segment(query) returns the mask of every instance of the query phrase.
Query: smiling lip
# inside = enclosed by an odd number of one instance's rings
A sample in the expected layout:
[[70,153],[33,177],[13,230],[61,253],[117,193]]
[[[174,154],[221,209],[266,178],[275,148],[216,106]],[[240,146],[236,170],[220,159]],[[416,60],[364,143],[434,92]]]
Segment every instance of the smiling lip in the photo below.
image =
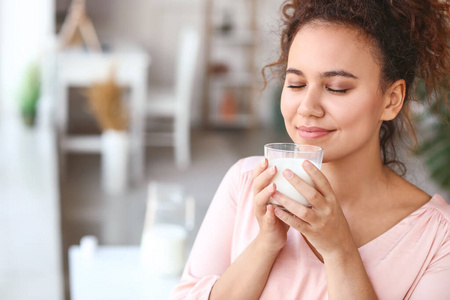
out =
[[306,139],[314,139],[322,137],[327,135],[330,133],[336,131],[334,130],[328,130],[323,128],[317,127],[313,127],[301,126],[299,127],[298,128],[298,133],[301,138]]

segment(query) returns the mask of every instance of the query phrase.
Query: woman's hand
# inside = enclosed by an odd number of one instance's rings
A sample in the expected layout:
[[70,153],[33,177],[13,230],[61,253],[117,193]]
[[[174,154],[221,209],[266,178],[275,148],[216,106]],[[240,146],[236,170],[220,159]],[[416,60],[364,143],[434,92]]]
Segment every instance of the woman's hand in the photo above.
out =
[[347,221],[331,187],[326,177],[309,161],[303,162],[303,168],[311,178],[315,186],[313,187],[307,183],[290,170],[284,170],[283,175],[296,189],[300,193],[308,200],[312,207],[307,207],[276,191],[272,197],[287,209],[290,213],[286,212],[279,208],[276,208],[275,213],[278,218],[304,235],[309,242],[320,254],[325,259],[335,254],[339,255],[356,249]]
[[257,239],[261,241],[268,247],[274,251],[278,251],[285,245],[287,237],[287,233],[289,226],[277,218],[274,213],[275,210],[273,206],[267,203],[272,195],[276,190],[276,186],[274,183],[270,183],[277,171],[276,167],[268,168],[268,162],[265,157],[255,168],[253,172],[253,194],[254,210],[260,229]]

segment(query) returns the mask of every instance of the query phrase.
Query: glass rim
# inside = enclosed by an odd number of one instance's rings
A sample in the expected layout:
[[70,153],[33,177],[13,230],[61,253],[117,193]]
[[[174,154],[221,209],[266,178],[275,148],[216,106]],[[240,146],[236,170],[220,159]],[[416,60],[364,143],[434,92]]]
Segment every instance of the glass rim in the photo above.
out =
[[[267,143],[269,144],[265,144],[264,147],[266,149],[270,149],[271,151],[284,152],[293,152],[312,153],[322,152],[325,150],[319,146],[305,144],[287,143]],[[271,147],[276,145],[293,145],[297,146],[297,150],[293,150],[279,149]],[[300,150],[300,147],[308,147],[315,148],[315,150]]]

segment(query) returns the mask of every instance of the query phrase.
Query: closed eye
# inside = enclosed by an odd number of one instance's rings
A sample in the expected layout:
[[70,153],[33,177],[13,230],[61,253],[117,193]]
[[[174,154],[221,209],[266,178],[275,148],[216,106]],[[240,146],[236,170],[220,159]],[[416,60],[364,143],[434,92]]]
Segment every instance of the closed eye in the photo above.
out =
[[287,87],[291,89],[295,89],[293,90],[297,89],[300,89],[306,86],[307,85],[288,85]]
[[327,88],[327,90],[333,93],[342,93],[342,94],[346,93],[349,89],[335,90],[336,89]]

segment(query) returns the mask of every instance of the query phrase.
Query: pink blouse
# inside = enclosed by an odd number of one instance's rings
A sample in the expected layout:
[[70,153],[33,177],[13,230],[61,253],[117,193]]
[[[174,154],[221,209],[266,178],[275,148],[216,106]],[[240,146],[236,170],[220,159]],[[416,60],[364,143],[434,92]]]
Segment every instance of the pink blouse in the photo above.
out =
[[[383,234],[359,248],[366,270],[379,299],[450,299],[450,205],[437,193],[430,201]],[[172,291],[171,299],[207,299],[214,283],[229,266],[251,242],[256,236],[259,230],[258,224],[253,212],[252,171],[262,157],[250,157],[241,160],[231,167],[220,185],[207,213],[196,239],[179,285]],[[328,299],[324,265],[317,259],[297,230],[289,229],[286,246],[281,250],[274,264],[264,290],[260,299]]]

